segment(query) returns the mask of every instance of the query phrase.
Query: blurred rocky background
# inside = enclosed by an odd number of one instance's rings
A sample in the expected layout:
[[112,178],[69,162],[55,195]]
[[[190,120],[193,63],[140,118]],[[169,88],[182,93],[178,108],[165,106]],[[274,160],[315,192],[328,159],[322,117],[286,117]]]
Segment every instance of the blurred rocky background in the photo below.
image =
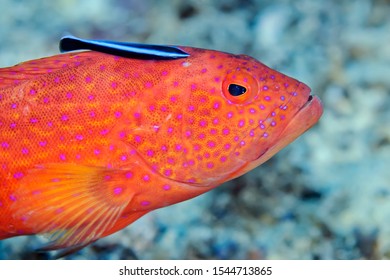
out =
[[[367,259],[390,259],[390,0],[384,0],[174,0],[170,1],[150,0],[83,0],[32,1],[22,0],[0,0],[0,68],[30,59],[57,54],[59,38],[68,32],[80,37],[89,38],[192,46],[251,55],[269,66],[308,84],[324,103],[324,115],[317,125],[261,167],[198,198],[151,213],[120,232],[104,239],[67,258],[72,259]],[[51,255],[32,251],[45,240],[38,237],[19,237],[0,241],[0,259],[46,259]]]

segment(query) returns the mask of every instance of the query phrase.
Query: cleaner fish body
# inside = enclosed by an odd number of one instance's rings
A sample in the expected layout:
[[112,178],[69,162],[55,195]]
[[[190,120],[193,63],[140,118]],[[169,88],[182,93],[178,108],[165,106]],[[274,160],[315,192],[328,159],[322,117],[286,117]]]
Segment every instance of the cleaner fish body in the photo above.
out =
[[[188,47],[167,48],[159,57],[154,53],[123,56],[108,53],[103,49],[58,55],[26,62],[0,70],[0,239],[21,235],[42,234],[48,235],[52,242],[44,249],[77,249],[123,228],[150,211],[195,197],[260,165],[316,123],[322,114],[321,101],[315,96],[311,96],[309,86],[269,68],[251,57]],[[85,48],[93,49],[94,41],[87,41]],[[109,42],[111,48],[115,49],[115,42]],[[165,51],[179,53],[166,55]]]

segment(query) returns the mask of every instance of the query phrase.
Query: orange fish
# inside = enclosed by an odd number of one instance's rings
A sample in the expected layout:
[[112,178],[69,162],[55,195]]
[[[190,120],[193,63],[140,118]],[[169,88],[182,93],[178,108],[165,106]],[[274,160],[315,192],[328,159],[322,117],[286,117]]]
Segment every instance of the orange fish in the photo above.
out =
[[42,234],[48,235],[52,242],[44,249],[51,250],[61,249],[76,250],[122,229],[150,211],[195,197],[260,165],[316,123],[322,114],[322,106],[318,97],[310,95],[310,88],[303,83],[273,70],[251,57],[195,48],[133,44],[104,41],[83,40],[67,36],[60,41],[62,50],[90,49],[30,61],[0,70],[0,239],[21,235]]

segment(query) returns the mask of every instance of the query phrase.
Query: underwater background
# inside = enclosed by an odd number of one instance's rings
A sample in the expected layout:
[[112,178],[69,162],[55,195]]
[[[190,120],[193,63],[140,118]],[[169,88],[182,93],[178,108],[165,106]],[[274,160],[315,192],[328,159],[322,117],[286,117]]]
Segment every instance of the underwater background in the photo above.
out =
[[[103,239],[66,258],[71,259],[385,259],[390,258],[390,0],[384,0],[197,0],[173,1],[145,0],[87,0],[83,1],[69,0],[46,1],[0,0],[0,67],[10,66],[26,60],[57,54],[59,38],[68,32],[83,38],[179,45],[184,45],[250,55],[277,70],[308,84],[323,101],[324,113],[318,124],[263,165],[249,173],[197,198],[150,213],[120,232]],[[50,254],[33,252],[35,248],[45,241],[42,237],[16,237],[0,241],[0,259],[48,259]]]

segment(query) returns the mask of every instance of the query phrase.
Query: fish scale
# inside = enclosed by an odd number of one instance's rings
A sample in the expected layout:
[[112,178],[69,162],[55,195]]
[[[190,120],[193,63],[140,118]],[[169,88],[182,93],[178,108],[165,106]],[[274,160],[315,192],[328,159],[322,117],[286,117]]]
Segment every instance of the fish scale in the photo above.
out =
[[[12,67],[0,69],[0,238],[32,234],[47,234],[52,242],[44,249],[80,248],[123,228],[150,211],[195,197],[247,172],[261,164],[316,123],[322,114],[322,107],[318,98],[310,96],[310,89],[302,83],[269,68],[251,57],[188,47],[179,47],[188,57],[168,60],[128,58],[92,51],[63,54],[22,63]],[[241,91],[232,93],[232,87]]]

